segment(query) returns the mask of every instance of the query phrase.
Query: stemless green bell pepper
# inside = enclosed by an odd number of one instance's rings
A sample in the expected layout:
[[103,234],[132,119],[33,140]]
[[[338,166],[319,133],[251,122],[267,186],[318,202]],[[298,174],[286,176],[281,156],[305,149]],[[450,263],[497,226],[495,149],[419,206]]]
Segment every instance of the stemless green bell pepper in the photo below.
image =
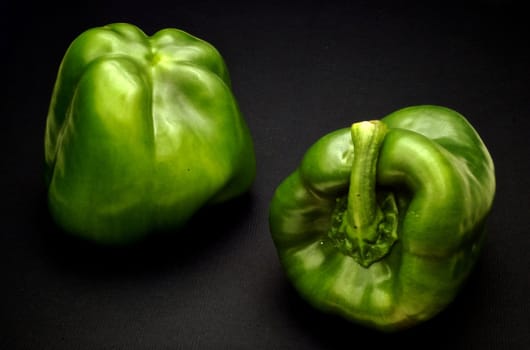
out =
[[226,65],[219,52],[212,45],[181,30],[170,28],[162,29],[150,37],[133,24],[115,23],[85,30],[69,46],[61,63],[53,92],[45,129],[45,175],[48,191],[49,208],[54,219],[66,231],[99,243],[128,243],[144,237],[148,232],[180,228],[203,206],[228,200],[249,190],[255,176],[255,157],[251,135],[233,94]]
[[383,331],[395,331],[411,327],[433,317],[451,303],[466,280],[478,257],[485,237],[485,222],[492,207],[495,190],[494,164],[481,138],[465,118],[455,111],[439,106],[424,105],[401,109],[379,120],[354,123],[351,127],[329,133],[312,145],[302,159],[301,165],[277,187],[270,205],[270,230],[282,265],[288,278],[302,297],[317,309],[342,316],[351,321]]

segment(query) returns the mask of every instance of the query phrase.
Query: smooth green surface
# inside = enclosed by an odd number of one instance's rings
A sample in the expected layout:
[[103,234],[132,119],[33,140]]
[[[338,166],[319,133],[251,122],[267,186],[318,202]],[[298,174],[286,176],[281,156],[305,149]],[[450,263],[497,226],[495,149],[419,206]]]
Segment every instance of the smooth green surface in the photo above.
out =
[[76,38],[69,47],[60,66],[50,105],[45,132],[45,171],[51,212],[57,223],[67,231],[97,242],[108,243],[126,243],[139,239],[152,230],[178,229],[200,208],[207,204],[225,201],[248,190],[255,176],[255,158],[251,136],[232,93],[227,68],[219,52],[211,45],[178,29],[162,29],[150,37],[133,25],[122,22],[87,30]]
[[[495,192],[495,177],[492,159],[480,137],[466,119],[455,111],[440,106],[424,105],[401,109],[381,119],[386,128],[382,142],[351,140],[358,125],[333,132],[321,138],[305,154],[299,167],[279,185],[272,199],[270,209],[270,229],[282,264],[289,279],[302,296],[315,307],[326,312],[337,313],[354,322],[385,331],[394,331],[407,328],[434,317],[453,300],[475,264],[485,237],[485,222],[492,206]],[[383,232],[391,232],[392,216],[397,217],[397,240],[385,245],[386,252],[377,258],[360,261],[356,254],[360,242],[368,247],[383,243]],[[365,218],[379,218],[380,225],[370,223],[378,232],[356,234],[353,227],[341,228],[342,232],[351,232],[337,239],[337,226],[352,226],[357,222],[370,222]],[[366,169],[372,160],[376,165],[373,170]],[[355,152],[355,147],[361,147],[366,152]]]

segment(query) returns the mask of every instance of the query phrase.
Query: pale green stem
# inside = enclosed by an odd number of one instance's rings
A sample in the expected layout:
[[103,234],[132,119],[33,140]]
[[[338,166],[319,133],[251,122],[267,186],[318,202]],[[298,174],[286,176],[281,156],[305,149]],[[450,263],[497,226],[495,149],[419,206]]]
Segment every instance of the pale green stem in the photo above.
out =
[[382,121],[375,120],[373,121],[365,121],[353,124],[351,128],[351,132],[354,149],[353,150],[354,154],[348,196],[348,201],[346,219],[349,225],[346,233],[350,239],[358,241],[361,251],[366,242],[372,243],[376,241],[378,237],[378,231],[377,227],[383,215],[377,203],[376,196],[376,175],[379,152],[387,131],[386,125]]

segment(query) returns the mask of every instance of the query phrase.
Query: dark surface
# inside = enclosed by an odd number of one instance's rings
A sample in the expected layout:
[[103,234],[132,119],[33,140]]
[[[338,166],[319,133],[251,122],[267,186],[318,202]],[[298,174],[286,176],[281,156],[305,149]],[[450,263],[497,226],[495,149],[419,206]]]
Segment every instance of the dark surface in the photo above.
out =
[[[530,239],[529,208],[530,150],[528,139],[530,108],[529,40],[523,12],[510,2],[486,1],[450,3],[377,5],[369,1],[340,6],[333,3],[304,2],[285,5],[232,5],[219,2],[175,2],[83,2],[54,6],[49,3],[3,2],[0,9],[2,35],[2,158],[3,189],[0,247],[0,349],[305,349],[422,347],[432,349],[517,349],[530,348]],[[307,147],[327,132],[363,119],[379,118],[401,107],[426,103],[445,105],[466,115],[488,146],[496,165],[497,195],[488,226],[489,236],[474,274],[453,304],[433,320],[403,333],[382,335],[313,310],[294,293],[282,273],[268,229],[268,204],[278,183],[296,167]],[[44,126],[49,100],[60,61],[69,43],[84,29],[119,21],[133,22],[149,34],[166,27],[177,27],[208,41],[219,49],[229,68],[236,97],[252,131],[256,148],[258,175],[249,194],[229,204],[201,212],[186,230],[170,239],[152,240],[128,249],[107,249],[87,245],[61,235],[48,215],[42,174]]]

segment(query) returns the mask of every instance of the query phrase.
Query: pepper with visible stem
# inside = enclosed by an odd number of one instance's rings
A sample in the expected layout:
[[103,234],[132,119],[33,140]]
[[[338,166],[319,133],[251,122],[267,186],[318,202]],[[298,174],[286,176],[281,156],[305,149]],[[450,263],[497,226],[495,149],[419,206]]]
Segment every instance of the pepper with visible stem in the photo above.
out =
[[485,225],[492,206],[495,193],[495,177],[493,161],[483,141],[465,117],[451,109],[431,104],[404,108],[376,121],[354,123],[351,128],[340,129],[325,135],[309,148],[297,169],[280,183],[271,200],[269,218],[270,230],[281,263],[289,280],[304,299],[319,310],[338,314],[351,321],[383,331],[396,331],[412,327],[435,316],[452,302],[477,261],[485,235]]

